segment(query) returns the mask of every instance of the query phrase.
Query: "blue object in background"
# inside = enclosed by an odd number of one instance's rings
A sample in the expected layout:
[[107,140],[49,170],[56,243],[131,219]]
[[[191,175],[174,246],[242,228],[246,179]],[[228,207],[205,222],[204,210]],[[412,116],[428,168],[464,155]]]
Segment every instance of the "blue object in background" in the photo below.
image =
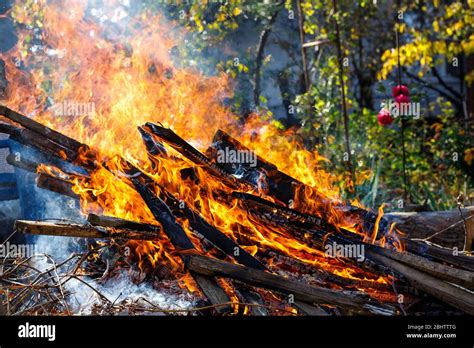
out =
[[[36,184],[37,174],[15,167],[15,171],[22,218],[28,220],[59,219],[80,219],[80,214],[79,201],[63,195],[44,189],[38,188]],[[76,172],[85,174],[84,170],[78,168],[57,158],[46,158],[44,154],[37,150],[14,141],[10,140],[10,150],[15,156],[19,156],[23,159],[40,163],[44,163],[59,167],[64,168],[72,172]]]
[[[19,196],[16,177],[15,173],[0,173],[0,200],[3,201],[10,200],[14,200],[19,198]],[[8,138],[4,140],[0,140],[0,149],[9,148],[11,153],[11,147],[10,149],[11,142]]]

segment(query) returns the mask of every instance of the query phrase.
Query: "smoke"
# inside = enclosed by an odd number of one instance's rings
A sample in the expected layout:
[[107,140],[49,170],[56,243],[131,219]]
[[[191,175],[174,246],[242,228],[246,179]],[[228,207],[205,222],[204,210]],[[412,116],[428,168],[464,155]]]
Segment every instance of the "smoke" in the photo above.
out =
[[[85,277],[80,277],[81,281],[74,278],[70,279],[66,274],[72,271],[76,264],[73,260],[53,273],[59,281],[69,280],[65,282],[62,291],[67,294],[67,306],[74,314],[83,315],[97,314],[107,304],[123,305],[121,310],[114,309],[114,314],[131,314],[127,308],[134,308],[126,305],[134,304],[142,308],[152,309],[154,315],[164,315],[156,309],[173,310],[187,309],[195,306],[197,298],[184,289],[179,288],[179,294],[175,293],[170,290],[157,290],[149,283],[144,282],[135,284],[126,270],[122,270],[119,274],[104,281],[100,281]],[[36,241],[35,250],[37,255],[32,262],[35,267],[42,271],[52,268],[51,258],[58,264],[76,252],[84,252],[84,243],[75,238],[48,236],[39,236]],[[107,314],[107,312],[100,312],[100,314]],[[42,254],[51,257],[42,256]]]

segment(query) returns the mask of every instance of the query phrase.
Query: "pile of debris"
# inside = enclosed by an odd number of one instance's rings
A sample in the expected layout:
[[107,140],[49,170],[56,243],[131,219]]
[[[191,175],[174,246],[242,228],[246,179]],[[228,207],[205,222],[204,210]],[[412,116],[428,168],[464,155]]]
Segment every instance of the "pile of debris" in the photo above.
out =
[[[179,198],[181,192],[173,192],[154,175],[144,171],[121,156],[106,160],[90,147],[3,106],[0,106],[0,132],[9,134],[12,140],[41,151],[48,158],[61,160],[82,168],[87,175],[12,155],[7,159],[10,164],[37,174],[37,186],[90,203],[96,202],[98,198],[92,189],[79,195],[75,185],[91,185],[93,172],[105,168],[119,180],[137,192],[155,219],[155,223],[130,221],[116,217],[89,214],[87,224],[47,221],[16,221],[15,230],[22,233],[85,238],[89,243],[89,252],[79,257],[81,261],[68,277],[77,277],[74,272],[99,266],[105,254],[91,259],[97,248],[123,248],[131,242],[143,243],[166,239],[178,268],[166,264],[165,260],[158,260],[150,274],[156,279],[185,278],[197,286],[195,290],[202,300],[198,313],[210,311],[214,314],[242,313],[256,315],[302,314],[317,315],[381,314],[386,315],[415,314],[474,314],[474,257],[466,250],[457,252],[405,236],[400,237],[382,216],[367,210],[327,199],[316,190],[283,173],[274,165],[257,156],[255,164],[242,161],[232,163],[219,161],[217,156],[227,151],[252,153],[252,151],[223,131],[217,131],[212,146],[203,154],[171,130],[150,122],[138,128],[156,172],[163,170],[163,160],[185,162],[190,166],[181,172],[183,180],[198,188],[204,179],[217,181],[220,186],[212,192],[200,192],[201,198],[220,202],[228,207],[229,215],[242,210],[255,227],[255,231],[236,231],[232,235],[218,228],[219,224],[206,218],[198,204],[193,206]],[[283,238],[290,239],[304,250],[319,250],[322,256],[331,246],[336,255],[326,258],[327,268],[306,262],[297,255],[285,254],[270,245],[260,245],[254,251],[246,247],[249,233],[259,233],[268,230]],[[18,273],[28,261],[11,260],[7,271],[2,273],[0,280],[4,285],[21,288],[20,281],[8,280],[12,276],[23,278]],[[60,283],[54,283],[54,303],[62,303],[67,295],[61,289]],[[27,278],[45,286],[52,269]],[[334,216],[352,221],[351,231],[335,221]],[[96,277],[112,276],[110,265],[97,272]],[[129,267],[133,256],[115,263],[113,267]],[[129,313],[140,313],[145,308],[135,302]],[[38,303],[38,307],[28,306],[30,314],[36,310],[45,311],[44,304]],[[348,257],[348,252],[363,250],[363,257]],[[155,309],[158,313],[176,313],[171,310]],[[170,148],[176,150],[181,156],[170,155]],[[120,304],[108,303],[109,308],[118,308]],[[17,292],[14,301],[21,299]],[[114,313],[103,309],[102,313]]]

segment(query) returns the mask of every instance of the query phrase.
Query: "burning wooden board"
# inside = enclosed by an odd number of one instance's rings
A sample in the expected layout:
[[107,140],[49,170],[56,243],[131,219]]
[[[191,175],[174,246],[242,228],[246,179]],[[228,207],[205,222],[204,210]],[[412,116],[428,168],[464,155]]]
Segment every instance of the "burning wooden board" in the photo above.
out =
[[[451,272],[441,264],[422,262],[414,256],[404,253],[397,253],[387,254],[382,248],[368,245],[366,240],[361,241],[358,235],[344,232],[340,235],[334,232],[343,231],[325,220],[324,225],[318,220],[307,219],[307,212],[295,210],[291,208],[274,206],[267,202],[255,199],[260,205],[276,210],[281,209],[281,216],[288,215],[283,227],[286,232],[294,232],[295,226],[302,230],[314,234],[316,243],[325,236],[322,233],[325,228],[332,230],[331,238],[335,238],[336,242],[346,242],[363,244],[368,247],[367,255],[370,260],[371,264],[367,265],[363,263],[357,266],[374,272],[374,265],[382,266],[382,269],[390,269],[400,275],[415,287],[436,297],[468,313],[472,313],[474,307],[471,299],[472,295],[469,290],[461,288],[455,288],[438,278],[444,276],[449,281],[468,287],[472,287],[472,273],[456,271]],[[120,180],[128,181],[143,198],[151,210],[155,212],[154,217],[162,226],[165,222],[164,231],[177,247],[182,250],[194,250],[193,243],[185,242],[189,239],[185,230],[180,226],[181,218],[176,219],[173,213],[179,213],[180,209],[174,207],[174,212],[168,205],[157,196],[154,191],[159,184],[150,176],[139,170],[125,177],[111,169],[97,157],[94,151],[84,144],[79,145],[71,139],[54,133],[53,140],[46,137],[50,132],[47,128],[31,120],[25,121],[22,115],[11,112],[2,112],[7,117],[13,115],[14,121],[30,131],[37,131],[51,141],[47,147],[53,150],[51,155],[58,155],[61,146],[70,150],[70,160],[75,161],[77,165],[82,165],[87,171],[92,172],[98,168],[105,167]],[[194,261],[189,263],[189,260],[201,260],[192,256],[196,251],[190,255],[182,254],[182,258],[188,265],[191,264],[191,272],[195,272],[195,278],[201,279],[197,274],[203,273],[207,278],[213,272],[196,265]],[[227,302],[223,291],[221,296],[216,296],[219,286],[204,280],[203,282],[213,290],[206,294],[214,304],[219,305]],[[213,273],[243,281],[241,268],[236,269],[230,264],[223,264],[217,263],[221,266],[225,265],[228,270]],[[194,163],[206,168],[212,165],[187,145],[187,152],[193,154]],[[255,269],[260,278],[255,281],[247,279],[249,284],[270,287],[261,280],[266,278],[266,273],[261,270]],[[375,306],[379,312],[383,312],[385,306],[368,300],[362,307],[358,307],[360,311],[364,311],[364,305]],[[212,169],[209,174],[216,178],[234,174]],[[129,162],[125,161],[121,167],[123,175],[123,169],[135,170]],[[349,267],[354,267],[354,260],[344,260],[343,263]],[[255,259],[255,264],[248,269],[260,268],[261,262]],[[79,152],[85,149],[89,152],[87,157],[79,156]],[[230,179],[223,183],[235,187],[235,180]],[[265,222],[258,223],[259,229],[266,230]],[[165,152],[159,151],[149,156],[162,156]],[[319,232],[311,230],[311,224],[319,227]],[[170,136],[174,141],[181,142],[185,140]],[[214,264],[211,258],[208,263],[203,262],[210,267]],[[229,252],[225,252],[228,256],[237,257]],[[213,232],[219,235],[223,232],[217,230]],[[338,302],[339,306],[344,307],[343,302]],[[303,222],[310,225],[297,225]],[[250,263],[253,257],[247,256]],[[178,146],[173,147],[177,150],[182,148]],[[37,144],[36,148],[41,148],[41,144]],[[300,299],[309,299],[298,295]],[[201,212],[194,212],[198,217]],[[245,261],[236,259],[240,263]],[[167,137],[171,134],[168,130]],[[169,202],[174,202],[170,197]],[[201,271],[196,273],[196,268]],[[27,139],[35,139],[34,136]],[[34,140],[31,145],[35,146]],[[215,239],[214,243],[219,244]],[[202,224],[205,220],[200,220]],[[192,228],[189,232],[193,232]]]

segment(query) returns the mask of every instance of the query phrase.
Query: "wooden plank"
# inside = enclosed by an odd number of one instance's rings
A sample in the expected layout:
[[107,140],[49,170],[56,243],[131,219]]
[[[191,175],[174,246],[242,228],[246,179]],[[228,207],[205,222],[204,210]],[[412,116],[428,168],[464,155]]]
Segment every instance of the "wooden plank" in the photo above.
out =
[[[458,209],[443,211],[409,212],[394,212],[383,215],[390,223],[395,222],[397,228],[406,234],[406,238],[415,239],[424,239],[429,238],[430,241],[448,248],[456,247],[460,251],[464,248],[465,230],[463,220]],[[468,235],[467,246],[466,250],[471,250],[470,243],[474,234],[474,206],[470,206],[460,209],[466,222]]]
[[144,128],[151,133],[165,142],[193,163],[200,166],[211,175],[218,177],[221,182],[235,189],[243,186],[237,179],[228,172],[208,158],[202,153],[196,149],[175,133],[170,129],[148,122]]
[[[130,178],[135,188],[147,205],[153,215],[162,226],[165,233],[169,238],[171,242],[182,254],[180,255],[185,263],[189,255],[185,254],[188,251],[196,250],[193,243],[186,234],[182,227],[178,224],[168,206],[137,178]],[[218,284],[215,279],[208,278],[200,276],[195,277],[195,274],[192,274],[194,279],[202,291],[213,305],[218,305],[224,303],[230,302],[230,299],[222,288]],[[220,306],[215,308],[215,312],[223,314],[231,311],[231,306]]]
[[452,283],[454,283],[470,289],[474,289],[474,272],[451,267],[443,264],[431,261],[423,257],[407,252],[396,252],[388,249],[371,246],[373,247],[368,246],[376,253],[404,263],[409,266],[425,272],[437,277],[438,279],[442,279]]
[[[473,292],[448,283],[438,279],[433,276],[406,265],[400,262],[378,254],[372,253],[368,257],[382,264],[407,278],[414,287],[450,305],[468,314],[473,315],[474,313],[474,294]],[[366,254],[371,253],[368,250]]]
[[18,124],[30,130],[42,135],[46,138],[51,140],[67,148],[75,151],[79,151],[79,149],[84,148],[85,145],[52,129],[36,121],[6,107],[7,106],[0,105],[0,115],[1,115]]
[[366,294],[359,292],[339,291],[313,286],[297,281],[285,278],[281,276],[239,265],[199,255],[189,255],[187,262],[187,268],[198,273],[209,276],[225,277],[241,281],[247,284],[272,290],[286,294],[293,295],[295,299],[310,303],[330,304],[348,308],[355,308],[360,309],[371,300]]
[[110,227],[120,229],[140,231],[153,233],[158,234],[161,232],[161,226],[127,220],[115,217],[94,214],[90,213],[87,218],[87,220],[91,225],[95,226]]
[[139,232],[109,228],[94,227],[89,225],[69,224],[47,222],[41,221],[33,221],[17,220],[15,223],[15,230],[21,233],[25,233],[37,235],[43,235],[86,238],[104,239],[139,240],[152,240],[157,239],[156,234],[148,232]]
[[74,185],[69,182],[56,177],[51,176],[45,173],[39,173],[36,179],[36,183],[39,188],[45,189],[76,199],[80,199],[79,195],[74,192],[72,188]]

